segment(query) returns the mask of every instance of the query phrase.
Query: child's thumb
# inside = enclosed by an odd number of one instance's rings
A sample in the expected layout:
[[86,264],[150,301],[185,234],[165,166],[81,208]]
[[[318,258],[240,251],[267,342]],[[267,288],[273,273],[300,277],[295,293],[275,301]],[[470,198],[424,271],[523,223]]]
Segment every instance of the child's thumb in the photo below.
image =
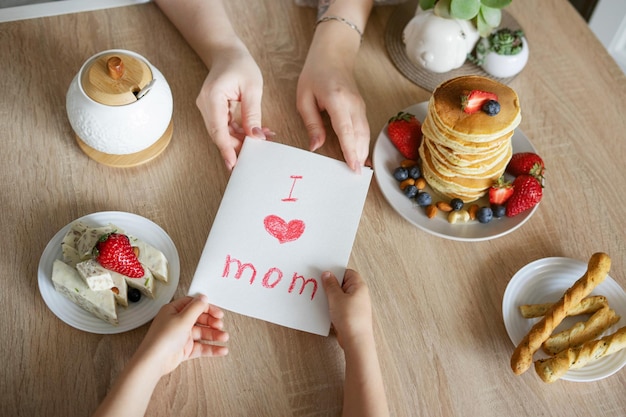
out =
[[341,292],[341,288],[337,279],[333,273],[329,271],[322,272],[322,282],[324,289],[329,297],[335,294],[339,291]]

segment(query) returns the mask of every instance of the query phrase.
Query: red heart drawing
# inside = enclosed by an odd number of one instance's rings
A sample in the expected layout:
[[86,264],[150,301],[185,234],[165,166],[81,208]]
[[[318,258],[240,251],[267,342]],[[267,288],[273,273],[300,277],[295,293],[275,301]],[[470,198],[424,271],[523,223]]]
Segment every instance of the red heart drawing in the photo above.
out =
[[280,244],[296,240],[304,233],[305,227],[305,223],[301,220],[292,220],[287,223],[280,217],[276,215],[268,215],[264,220],[264,224],[265,228],[269,234],[278,239]]

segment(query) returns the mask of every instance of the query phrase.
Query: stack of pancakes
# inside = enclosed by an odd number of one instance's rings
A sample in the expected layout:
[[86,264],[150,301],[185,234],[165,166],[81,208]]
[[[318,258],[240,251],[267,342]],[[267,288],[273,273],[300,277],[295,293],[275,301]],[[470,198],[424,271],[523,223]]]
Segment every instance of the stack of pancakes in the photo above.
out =
[[[521,114],[518,96],[511,88],[489,78],[478,76],[461,76],[444,82],[435,89],[428,103],[428,113],[422,125],[423,139],[419,152],[422,163],[423,176],[434,191],[448,198],[459,198],[466,202],[473,201],[483,196],[489,188],[503,173],[512,155],[511,137],[521,120]],[[491,117],[482,111],[471,114],[463,112],[461,98],[472,90],[479,90],[496,94],[501,107],[500,113]]]

